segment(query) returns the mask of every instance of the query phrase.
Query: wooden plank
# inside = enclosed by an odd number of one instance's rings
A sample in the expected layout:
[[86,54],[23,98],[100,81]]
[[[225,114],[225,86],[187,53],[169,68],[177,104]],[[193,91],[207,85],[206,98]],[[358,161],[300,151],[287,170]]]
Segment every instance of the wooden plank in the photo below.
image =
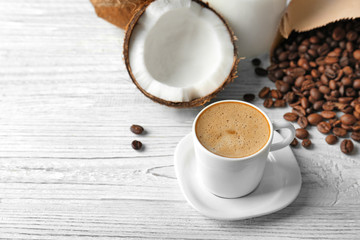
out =
[[[200,215],[186,203],[177,184],[173,166],[173,152],[179,140],[190,131],[193,119],[201,108],[187,109],[172,109],[154,103],[142,95],[135,87],[128,76],[122,60],[122,47],[123,31],[96,17],[89,1],[66,1],[45,0],[33,1],[14,0],[0,2],[0,213],[0,239],[88,239],[92,238],[111,239],[125,238],[180,239],[356,239],[360,233],[360,178],[359,143],[355,144],[357,151],[349,157],[339,152],[339,143],[334,146],[326,145],[322,135],[314,128],[310,130],[314,147],[311,151],[299,147],[294,149],[302,172],[303,182],[301,193],[295,202],[287,208],[271,215],[243,221],[227,222],[208,219]],[[245,93],[257,93],[262,86],[275,86],[268,79],[254,76],[252,65],[247,60],[240,63],[239,77],[213,101],[224,99],[241,99]],[[143,136],[135,136],[128,130],[132,123],[142,124],[148,132]],[[265,109],[272,119],[279,120],[288,109]],[[129,144],[135,138],[143,141],[146,150],[136,153]],[[266,67],[269,63],[266,55],[261,57]],[[262,100],[256,99],[255,104],[261,106]]]

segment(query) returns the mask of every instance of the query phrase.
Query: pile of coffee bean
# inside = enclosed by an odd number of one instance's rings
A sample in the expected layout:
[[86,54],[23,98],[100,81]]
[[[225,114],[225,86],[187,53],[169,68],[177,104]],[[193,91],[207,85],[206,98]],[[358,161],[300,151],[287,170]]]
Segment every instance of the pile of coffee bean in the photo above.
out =
[[[306,129],[309,126],[316,126],[320,133],[329,134],[326,138],[327,144],[333,144],[337,142],[337,137],[346,138],[349,134],[354,141],[360,141],[360,18],[332,23],[320,28],[301,33],[293,32],[290,37],[276,48],[271,59],[272,64],[266,69],[254,71],[259,75],[263,75],[265,70],[269,79],[274,82],[276,89],[264,88],[259,92],[259,97],[265,99],[263,105],[268,108],[275,107],[284,107],[287,102],[292,108],[292,112],[284,115],[285,119],[292,122],[297,122],[301,128],[297,130],[296,136],[300,139],[307,140],[301,144],[305,147],[310,146],[309,135]],[[348,154],[353,151],[354,146],[352,140],[344,139],[340,146],[342,152]],[[298,142],[294,140],[292,146]]]

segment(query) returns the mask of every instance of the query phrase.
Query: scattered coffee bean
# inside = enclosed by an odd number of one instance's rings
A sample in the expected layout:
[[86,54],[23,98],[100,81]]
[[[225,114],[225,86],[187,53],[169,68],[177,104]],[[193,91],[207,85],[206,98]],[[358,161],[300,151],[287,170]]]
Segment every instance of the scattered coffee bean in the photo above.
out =
[[261,98],[266,98],[270,92],[270,88],[269,87],[265,87],[259,92],[258,96]]
[[335,144],[337,142],[338,138],[334,135],[328,135],[325,139],[328,144],[331,145]]
[[334,127],[336,128],[332,128],[334,129],[332,130],[335,136],[336,135],[338,137],[345,137],[347,133],[347,131],[345,129],[337,127]]
[[134,140],[131,145],[133,149],[138,150],[140,150],[142,147],[142,143],[140,141]]
[[298,115],[296,113],[292,113],[288,112],[290,113],[285,113],[283,117],[284,119],[291,122],[295,122],[298,118]]
[[332,127],[331,127],[330,123],[326,122],[322,121],[324,122],[321,122],[317,124],[317,128],[319,131],[320,132],[324,134],[325,134],[329,133]]
[[261,76],[267,76],[267,72],[268,73],[266,69],[260,67],[256,67],[255,70],[256,75]]
[[310,139],[304,139],[302,142],[302,146],[306,148],[309,148],[310,147],[312,143]]
[[360,142],[360,132],[352,132],[351,137],[354,141]]
[[302,128],[298,128],[297,130],[296,128],[295,135],[296,137],[300,139],[303,139],[308,138],[309,134],[307,130]]
[[295,137],[292,142],[291,141],[290,146],[295,147],[298,145],[298,141]]
[[342,141],[340,147],[341,151],[346,154],[350,154],[353,151],[354,147],[353,142],[350,140],[346,139]]
[[273,105],[275,107],[285,107],[286,105],[286,103],[284,99],[276,99]]
[[336,117],[336,112],[330,111],[323,111],[320,113],[323,118],[326,119],[331,119],[335,117]]
[[264,101],[263,106],[267,108],[271,108],[272,107],[274,102],[272,98],[268,98]]
[[245,94],[243,97],[244,101],[248,102],[252,102],[255,98],[255,95],[253,94]]
[[307,117],[308,121],[311,125],[316,125],[323,120],[323,118],[320,114],[316,113],[312,113],[314,114],[311,114]]
[[256,58],[252,59],[252,64],[255,66],[259,66],[261,64],[261,60],[259,58]]
[[308,121],[306,117],[305,116],[301,116],[299,117],[297,122],[300,127],[302,128],[306,128],[308,125]]
[[340,117],[341,122],[346,125],[353,125],[357,120],[353,115],[349,114],[344,114],[344,115]]
[[133,132],[135,134],[139,134],[143,133],[144,129],[142,126],[138,125],[132,125],[130,128],[131,132]]
[[271,97],[277,99],[282,99],[283,95],[279,90],[271,90]]

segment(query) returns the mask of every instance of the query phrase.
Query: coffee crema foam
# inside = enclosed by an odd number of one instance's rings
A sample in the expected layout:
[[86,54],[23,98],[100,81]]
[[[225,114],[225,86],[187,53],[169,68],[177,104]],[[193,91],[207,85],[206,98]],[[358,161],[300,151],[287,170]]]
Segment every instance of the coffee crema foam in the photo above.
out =
[[222,103],[216,104],[205,110],[199,117],[196,123],[195,129],[197,137],[201,144],[207,149],[213,153],[224,157],[235,158],[241,158],[254,154],[263,148],[266,144],[270,136],[270,126],[265,116],[258,110],[246,104],[235,102],[226,102]]

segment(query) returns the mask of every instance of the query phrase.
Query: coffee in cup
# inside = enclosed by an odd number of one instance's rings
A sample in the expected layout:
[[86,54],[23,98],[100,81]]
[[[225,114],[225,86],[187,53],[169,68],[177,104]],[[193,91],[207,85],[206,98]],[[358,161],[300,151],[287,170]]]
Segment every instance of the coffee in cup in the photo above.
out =
[[239,102],[225,102],[213,105],[205,110],[198,118],[195,127],[196,135],[202,145],[207,149],[213,153],[224,157],[233,158],[240,158],[249,156],[254,154],[264,147],[270,136],[270,126],[265,116],[260,111],[249,105]]

